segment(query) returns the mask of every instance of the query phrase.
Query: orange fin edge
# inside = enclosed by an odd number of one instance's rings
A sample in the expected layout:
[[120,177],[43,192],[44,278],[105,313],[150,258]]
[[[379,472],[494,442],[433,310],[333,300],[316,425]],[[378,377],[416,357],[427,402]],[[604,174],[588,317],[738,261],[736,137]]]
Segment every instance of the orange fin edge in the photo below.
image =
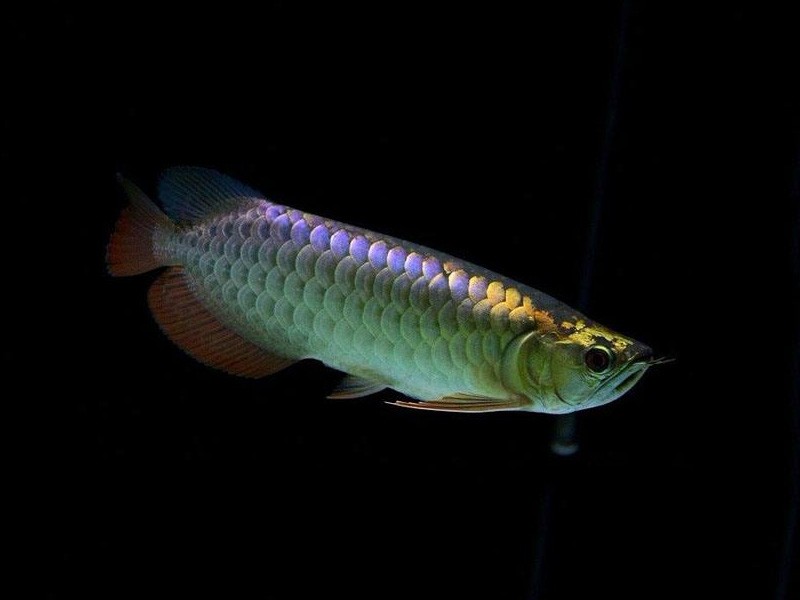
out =
[[260,378],[281,370],[297,361],[271,353],[249,341],[228,327],[203,305],[191,288],[182,268],[172,267],[165,271],[153,284],[148,293],[148,302],[151,310],[162,331],[180,348],[202,363],[235,375],[251,378]]
[[133,183],[118,175],[118,179],[129,199],[130,203],[121,213],[117,221],[107,248],[106,261],[109,274],[116,276],[127,276],[141,274],[165,265],[155,252],[153,240],[154,234],[158,231],[174,231],[174,225],[164,213]]

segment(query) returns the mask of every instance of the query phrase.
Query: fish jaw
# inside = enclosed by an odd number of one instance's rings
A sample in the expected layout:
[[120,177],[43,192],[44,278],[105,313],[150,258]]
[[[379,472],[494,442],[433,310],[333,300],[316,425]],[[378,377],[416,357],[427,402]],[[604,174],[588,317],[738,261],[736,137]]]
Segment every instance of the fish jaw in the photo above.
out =
[[604,383],[595,393],[586,405],[578,408],[589,408],[604,405],[616,400],[633,388],[643,376],[650,366],[645,362],[634,362]]

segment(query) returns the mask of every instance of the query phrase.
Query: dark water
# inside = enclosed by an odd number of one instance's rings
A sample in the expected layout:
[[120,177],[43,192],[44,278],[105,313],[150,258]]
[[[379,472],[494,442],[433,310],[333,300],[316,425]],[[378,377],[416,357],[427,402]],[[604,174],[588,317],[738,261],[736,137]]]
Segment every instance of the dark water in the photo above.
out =
[[[6,169],[7,296],[11,303],[4,363],[23,380],[14,402],[33,413],[18,450],[27,537],[34,544],[37,597],[144,597],[160,592],[179,597],[543,598],[691,596],[773,598],[781,587],[796,595],[799,581],[782,568],[791,494],[790,342],[797,329],[797,298],[790,295],[790,240],[797,198],[790,199],[800,124],[791,18],[733,3],[716,10],[631,3],[610,145],[604,146],[619,27],[619,6],[519,9],[272,3],[257,16],[227,8],[148,11],[135,2],[91,11],[39,7],[12,13],[6,22],[2,159]],[[435,247],[513,277],[572,304],[578,300],[602,148],[609,148],[590,302],[590,316],[678,360],[652,371],[621,401],[578,416],[579,454],[561,459],[548,452],[555,420],[545,415],[458,416],[401,411],[374,399],[335,402],[323,399],[338,377],[318,364],[301,364],[264,381],[243,381],[200,366],[166,341],[148,314],[145,293],[152,276],[111,280],[103,270],[104,245],[123,200],[113,177],[119,170],[151,192],[159,170],[180,163],[218,168],[287,204]]]

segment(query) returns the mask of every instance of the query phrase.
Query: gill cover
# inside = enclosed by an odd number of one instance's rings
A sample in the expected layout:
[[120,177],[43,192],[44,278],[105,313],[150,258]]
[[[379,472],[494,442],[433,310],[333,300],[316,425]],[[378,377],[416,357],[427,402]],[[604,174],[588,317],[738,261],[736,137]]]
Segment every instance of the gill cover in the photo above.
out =
[[555,414],[571,412],[607,402],[621,394],[617,393],[598,394],[599,389],[620,371],[619,361],[609,349],[609,364],[599,372],[588,367],[585,354],[600,346],[592,346],[588,349],[571,339],[556,341],[533,332],[528,332],[518,336],[509,343],[501,357],[501,381],[506,389],[527,399],[528,410]]
[[527,332],[516,337],[508,345],[502,354],[500,374],[503,385],[510,391],[526,396],[536,404],[537,399],[532,397],[534,392],[539,389],[545,371],[550,367],[547,363],[547,353],[542,351],[544,343],[535,332]]

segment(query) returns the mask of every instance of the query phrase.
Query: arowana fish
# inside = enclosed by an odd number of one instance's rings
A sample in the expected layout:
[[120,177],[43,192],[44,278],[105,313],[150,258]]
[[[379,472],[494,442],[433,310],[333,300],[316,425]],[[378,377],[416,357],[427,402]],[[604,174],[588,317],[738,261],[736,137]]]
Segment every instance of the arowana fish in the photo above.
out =
[[391,387],[410,398],[395,405],[446,411],[477,412],[515,410],[563,414],[608,403],[628,391],[654,362],[649,347],[605,328],[544,293],[438,251],[276,204],[235,180],[211,170],[180,167],[164,172],[158,190],[164,213],[131,182],[119,178],[131,202],[120,216],[108,247],[108,269],[113,275],[126,276],[166,268],[149,290],[148,303],[161,329],[180,347],[205,364],[245,377],[264,377],[302,359],[312,358],[348,374],[331,397],[354,398]]

